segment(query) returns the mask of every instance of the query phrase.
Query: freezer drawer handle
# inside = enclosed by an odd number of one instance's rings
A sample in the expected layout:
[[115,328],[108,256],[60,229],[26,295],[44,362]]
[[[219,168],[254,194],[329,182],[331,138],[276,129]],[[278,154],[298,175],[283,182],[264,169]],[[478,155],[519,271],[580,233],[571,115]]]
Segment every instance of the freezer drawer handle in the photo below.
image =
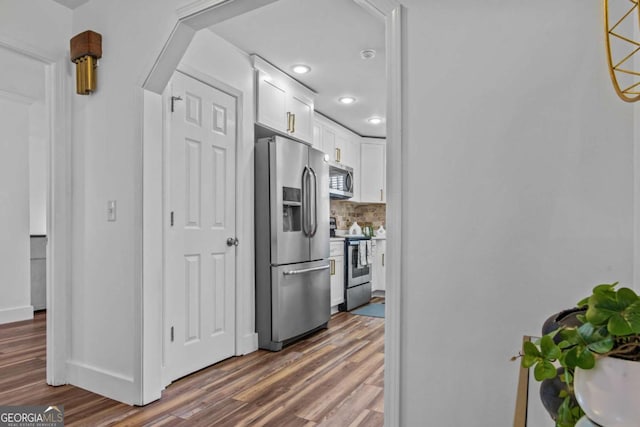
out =
[[282,273],[285,275],[294,275],[303,274],[311,272],[325,270],[330,268],[330,265],[326,265],[324,266],[316,267],[305,269],[300,270],[296,270],[286,271]]

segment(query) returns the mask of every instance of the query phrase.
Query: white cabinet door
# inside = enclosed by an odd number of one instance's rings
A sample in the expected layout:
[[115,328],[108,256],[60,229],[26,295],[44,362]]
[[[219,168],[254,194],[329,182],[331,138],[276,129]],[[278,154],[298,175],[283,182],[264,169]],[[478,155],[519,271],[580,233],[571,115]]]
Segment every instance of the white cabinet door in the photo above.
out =
[[348,149],[349,163],[346,165],[353,167],[353,179],[354,187],[353,196],[350,200],[354,202],[360,202],[361,200],[361,152],[361,144],[360,142],[362,138],[356,135],[352,135],[348,140]]
[[386,269],[385,264],[386,240],[373,240],[372,243],[374,255],[373,265],[372,280],[372,290],[374,291],[379,290],[384,292],[386,287],[385,274]]
[[287,97],[287,113],[293,115],[289,129],[288,128],[289,134],[299,139],[310,142],[313,140],[313,112],[314,110],[313,101],[297,94],[294,93]]
[[323,148],[325,153],[329,154],[331,161],[339,163],[339,153],[336,149],[336,142],[335,131],[331,128],[323,126]]
[[320,150],[326,152],[323,147],[323,142],[322,137],[323,133],[322,130],[323,130],[321,125],[317,123],[313,123],[313,135],[312,144],[315,148]]
[[334,307],[344,302],[344,241],[332,241],[330,244],[330,271],[331,299],[331,306]]
[[386,184],[385,186],[386,176],[385,154],[386,147],[384,143],[363,142],[360,147],[360,201],[366,203],[381,203],[386,202]]
[[265,73],[259,71],[258,74],[257,114],[256,119],[257,122],[280,132],[286,133],[288,124],[286,115],[287,101],[287,94],[285,88],[276,82],[271,80],[266,77]]
[[333,307],[338,305],[344,302],[344,256],[337,256],[333,258],[330,258],[331,288],[331,306]]
[[256,99],[256,123],[272,129],[284,135],[288,135],[309,143],[313,143],[314,99],[315,93],[300,84],[284,73],[257,56],[252,56],[256,73],[257,94]]

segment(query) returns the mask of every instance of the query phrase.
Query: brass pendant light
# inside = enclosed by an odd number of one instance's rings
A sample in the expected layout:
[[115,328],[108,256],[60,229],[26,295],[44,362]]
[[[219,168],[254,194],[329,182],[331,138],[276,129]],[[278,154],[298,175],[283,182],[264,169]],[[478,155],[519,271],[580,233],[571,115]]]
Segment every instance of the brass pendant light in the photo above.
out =
[[611,79],[616,92],[621,99],[627,102],[635,102],[640,100],[640,72],[634,70],[640,65],[634,66],[634,59],[640,60],[640,56],[636,57],[636,53],[640,52],[640,43],[635,33],[640,21],[640,15],[639,0],[604,0],[604,22],[607,57]]

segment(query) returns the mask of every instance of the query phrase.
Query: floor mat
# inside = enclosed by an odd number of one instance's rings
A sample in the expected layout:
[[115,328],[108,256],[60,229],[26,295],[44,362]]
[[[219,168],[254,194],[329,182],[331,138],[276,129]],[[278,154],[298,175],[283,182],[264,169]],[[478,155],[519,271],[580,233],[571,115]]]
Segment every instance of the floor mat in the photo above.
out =
[[371,303],[351,311],[351,314],[367,316],[385,318],[385,305],[377,303]]

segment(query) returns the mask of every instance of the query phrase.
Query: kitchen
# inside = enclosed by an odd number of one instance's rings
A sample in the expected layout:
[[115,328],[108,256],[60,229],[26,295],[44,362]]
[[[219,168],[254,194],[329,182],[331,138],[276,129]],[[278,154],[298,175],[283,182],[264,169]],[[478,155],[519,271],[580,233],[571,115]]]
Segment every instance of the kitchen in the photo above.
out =
[[[256,89],[257,106],[256,139],[274,134],[285,135],[310,144],[325,154],[332,171],[346,171],[351,191],[348,196],[332,190],[329,212],[320,216],[324,230],[331,216],[331,237],[329,263],[331,286],[330,304],[332,314],[343,308],[351,310],[369,302],[371,295],[384,297],[385,219],[385,107],[385,81],[384,22],[353,0],[336,0],[329,2],[295,2],[284,0],[210,27],[211,31],[224,39],[250,57],[257,74]],[[368,293],[348,304],[345,282],[349,278],[345,239],[353,225],[360,229],[351,232],[373,238],[369,246],[370,278],[366,280]],[[268,226],[260,226],[260,211],[270,211],[257,198],[269,189],[260,190],[261,181],[268,180],[268,175],[256,173],[256,247],[261,248],[259,230]],[[259,314],[270,310],[270,296],[264,310],[260,309],[261,277],[268,276],[268,270],[257,268],[257,325],[259,337],[262,323],[269,323],[268,317]],[[333,188],[337,178],[344,184],[342,177],[336,177],[332,172],[330,180]],[[331,34],[327,34],[327,20],[331,20]],[[282,346],[269,341],[265,348]],[[274,31],[248,30],[273,27]],[[284,103],[280,97],[285,91],[287,99]],[[260,263],[261,256],[257,253],[255,262]],[[263,162],[256,156],[256,165]]]

